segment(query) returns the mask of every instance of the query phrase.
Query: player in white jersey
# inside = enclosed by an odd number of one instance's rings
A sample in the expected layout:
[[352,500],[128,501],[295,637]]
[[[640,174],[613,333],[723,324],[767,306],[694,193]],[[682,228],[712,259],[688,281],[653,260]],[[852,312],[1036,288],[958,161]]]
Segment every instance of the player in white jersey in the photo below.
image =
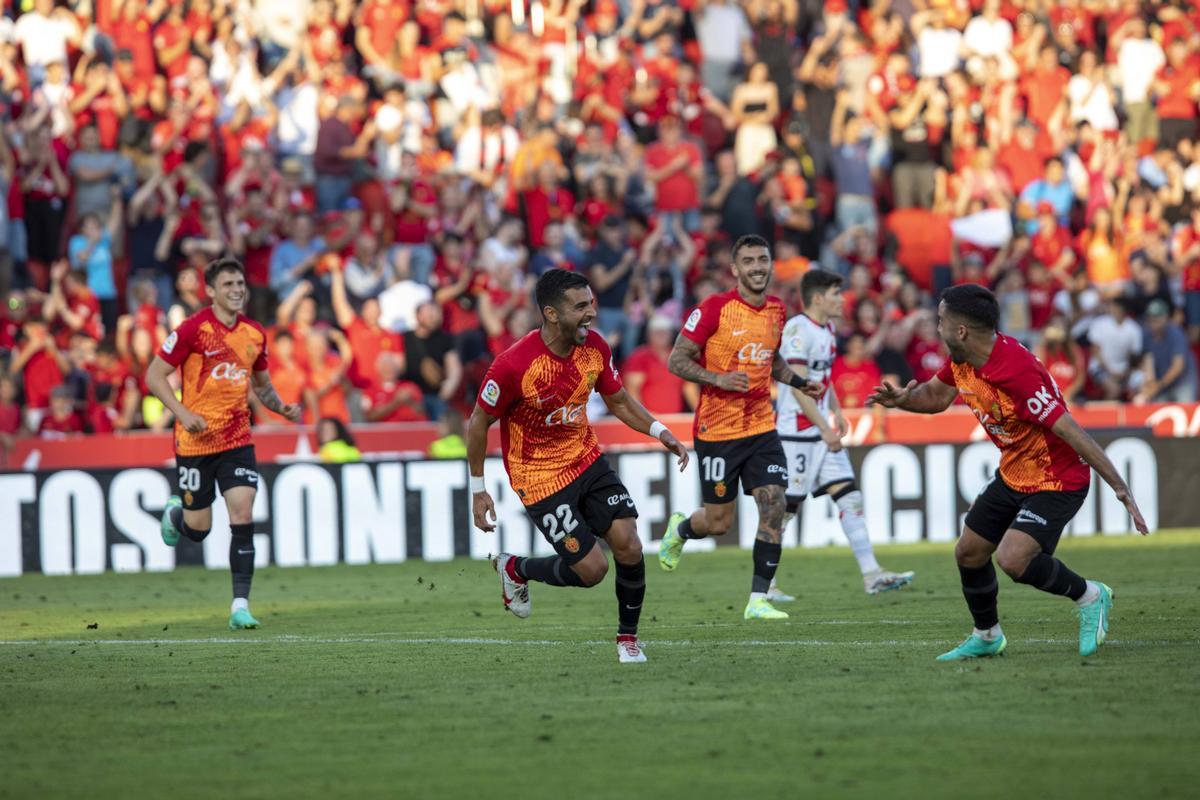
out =
[[[883,569],[876,560],[864,520],[862,496],[857,486],[852,466],[841,440],[849,430],[830,380],[830,371],[837,352],[836,336],[829,320],[843,314],[842,278],[835,273],[814,269],[805,274],[801,282],[801,293],[806,312],[789,319],[783,332],[780,353],[797,374],[827,386],[822,396],[817,400],[780,383],[777,388],[777,429],[788,459],[789,480],[786,492],[787,506],[786,527],[807,495],[818,497],[827,493],[838,507],[840,523],[858,562],[868,595],[900,588],[913,580],[914,572],[896,573]],[[772,601],[792,600],[773,581],[767,596]]]

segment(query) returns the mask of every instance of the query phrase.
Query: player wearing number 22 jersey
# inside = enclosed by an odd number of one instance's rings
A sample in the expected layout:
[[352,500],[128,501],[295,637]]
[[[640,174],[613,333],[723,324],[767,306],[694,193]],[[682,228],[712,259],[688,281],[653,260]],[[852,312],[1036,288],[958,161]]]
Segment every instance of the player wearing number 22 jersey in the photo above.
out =
[[670,357],[669,366],[673,373],[702,386],[694,423],[695,448],[699,461],[703,508],[689,516],[673,514],[659,550],[660,566],[667,571],[676,570],[686,540],[727,533],[731,526],[739,482],[744,493],[753,496],[760,512],[754,549],[754,568],[750,597],[743,615],[745,619],[784,619],[788,615],[768,604],[767,595],[780,559],[787,476],[786,457],[775,427],[775,412],[771,396],[772,382],[778,380],[803,391],[816,392],[817,386],[796,375],[778,353],[786,314],[782,301],[765,293],[774,269],[768,243],[758,236],[744,236],[734,244],[732,270],[738,284],[734,290],[709,297],[690,313]]
[[636,633],[645,591],[644,564],[636,527],[637,510],[629,493],[602,454],[585,410],[591,392],[598,391],[613,414],[632,428],[655,436],[686,465],[687,455],[682,445],[635,400],[625,392],[606,339],[590,327],[596,318],[593,294],[581,274],[555,269],[539,278],[536,293],[543,315],[543,326],[527,335],[498,357],[485,376],[467,434],[475,523],[484,532],[495,529],[495,509],[483,475],[488,426],[499,421],[502,456],[510,484],[533,523],[557,555],[540,558],[525,558],[502,553],[492,561],[500,577],[505,608],[521,618],[530,616],[529,580],[556,586],[589,587],[601,582],[609,563],[595,541],[605,538],[614,554],[618,608],[617,652],[621,663],[645,661]]
[[950,361],[931,381],[898,389],[885,384],[877,389],[868,402],[924,413],[938,413],[960,396],[1001,451],[999,470],[969,509],[955,551],[965,598],[974,621],[974,631],[962,644],[938,658],[943,661],[999,655],[1006,647],[997,611],[998,585],[992,555],[1012,580],[1076,601],[1080,621],[1079,650],[1082,656],[1091,656],[1106,639],[1113,594],[1105,584],[1084,579],[1053,556],[1062,531],[1084,502],[1090,485],[1090,464],[1124,503],[1139,533],[1149,531],[1124,479],[1095,441],[1074,422],[1054,381],[1040,361],[1015,340],[996,331],[1000,307],[991,292],[981,286],[965,285],[945,290],[939,308],[938,331],[950,354]]

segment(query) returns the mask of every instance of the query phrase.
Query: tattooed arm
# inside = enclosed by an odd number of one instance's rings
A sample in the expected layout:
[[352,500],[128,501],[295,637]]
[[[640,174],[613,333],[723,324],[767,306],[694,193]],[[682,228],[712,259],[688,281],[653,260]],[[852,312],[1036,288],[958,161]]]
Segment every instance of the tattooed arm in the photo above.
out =
[[299,422],[303,408],[298,404],[284,404],[271,382],[270,376],[267,370],[254,371],[252,382],[255,394],[267,409],[283,416],[293,422]]
[[702,366],[698,361],[703,357],[700,345],[680,333],[668,360],[668,367],[671,373],[688,381],[705,386],[711,386],[733,392],[746,392],[749,388],[749,378],[744,372],[715,373]]
[[772,377],[777,381],[784,383],[813,398],[819,398],[826,387],[821,383],[810,380],[805,376],[800,375],[794,371],[781,354],[777,350],[772,366]]

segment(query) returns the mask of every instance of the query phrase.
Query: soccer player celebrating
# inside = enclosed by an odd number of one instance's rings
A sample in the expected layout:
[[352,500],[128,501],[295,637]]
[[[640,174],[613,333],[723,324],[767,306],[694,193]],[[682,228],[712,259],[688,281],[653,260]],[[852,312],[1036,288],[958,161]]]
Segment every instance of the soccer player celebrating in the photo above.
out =
[[[853,469],[841,441],[849,429],[831,385],[816,399],[781,383],[777,388],[777,429],[788,459],[789,475],[785,528],[808,493],[815,497],[828,494],[838,508],[840,524],[858,562],[867,595],[900,588],[913,580],[914,572],[896,573],[883,569],[876,560],[863,515],[863,497],[856,484]],[[843,313],[842,278],[837,274],[814,268],[803,275],[800,286],[805,311],[789,320],[783,331],[781,352],[788,365],[800,376],[826,384],[837,352],[835,335],[830,321]],[[767,599],[778,601],[794,600],[772,583]]]
[[736,289],[711,296],[692,311],[678,337],[668,362],[671,372],[703,387],[694,419],[695,450],[699,459],[703,507],[688,517],[673,513],[659,551],[660,567],[671,572],[677,568],[686,540],[726,534],[732,524],[739,479],[744,493],[755,497],[760,519],[753,551],[754,570],[749,601],[744,611],[744,619],[785,619],[788,615],[769,604],[767,594],[780,560],[787,479],[787,460],[775,426],[775,413],[770,392],[773,379],[818,397],[824,388],[794,373],[778,352],[786,315],[782,301],[765,293],[773,274],[772,256],[766,240],[751,234],[737,240],[732,251],[732,271],[737,280]]
[[999,306],[991,291],[976,285],[963,285],[944,290],[939,308],[938,330],[949,351],[950,360],[935,377],[919,385],[913,380],[901,389],[884,382],[867,402],[922,413],[941,413],[960,394],[1001,452],[999,471],[972,504],[955,548],[965,599],[974,620],[974,631],[962,644],[937,658],[942,661],[999,655],[1006,647],[997,612],[998,585],[991,555],[1013,580],[1076,601],[1080,621],[1079,648],[1081,656],[1093,655],[1106,638],[1113,595],[1106,584],[1084,579],[1052,556],[1062,531],[1084,502],[1090,483],[1089,464],[1104,479],[1127,509],[1138,532],[1146,534],[1148,529],[1130,490],[1102,449],[1069,415],[1059,389],[1041,362],[1016,341],[997,332]]
[[[252,509],[259,477],[250,432],[250,413],[246,391],[251,384],[262,405],[294,422],[300,418],[301,405],[283,403],[272,385],[268,370],[265,334],[261,326],[241,313],[248,295],[243,264],[232,258],[222,258],[207,265],[204,276],[213,305],[186,318],[162,345],[146,374],[146,386],[175,415],[175,446],[179,494],[170,498],[161,518],[163,542],[173,547],[182,535],[198,543],[210,533],[215,492],[218,484],[228,508],[232,537],[229,552],[233,591],[229,629],[258,628],[259,622],[250,614],[248,600],[254,568]],[[176,369],[182,370],[182,400],[178,399],[167,380]]]
[[646,661],[636,636],[645,590],[644,560],[636,528],[637,513],[629,493],[603,457],[585,410],[592,389],[598,390],[612,414],[638,432],[649,434],[678,456],[680,471],[686,467],[689,454],[672,433],[624,390],[607,341],[590,327],[597,317],[593,294],[586,279],[578,273],[552,268],[537,281],[535,294],[544,322],[497,357],[487,373],[468,427],[467,440],[474,524],[485,533],[495,530],[495,508],[483,480],[488,427],[500,420],[502,453],[511,484],[536,527],[554,548],[556,556],[523,558],[501,553],[491,561],[500,577],[505,607],[520,619],[531,615],[528,580],[555,586],[591,587],[601,582],[608,570],[608,559],[596,545],[598,536],[606,540],[615,557],[618,612],[617,653],[621,664]]

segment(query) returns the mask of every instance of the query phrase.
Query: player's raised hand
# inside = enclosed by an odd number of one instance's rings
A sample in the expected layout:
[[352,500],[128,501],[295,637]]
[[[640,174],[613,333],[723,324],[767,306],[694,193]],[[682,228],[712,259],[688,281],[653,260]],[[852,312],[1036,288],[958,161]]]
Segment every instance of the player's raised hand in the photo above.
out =
[[1127,492],[1117,494],[1118,499],[1124,504],[1133,521],[1136,530],[1142,535],[1148,535],[1149,531],[1148,526],[1144,519],[1132,494]]
[[745,373],[739,371],[719,374],[715,382],[716,387],[726,391],[741,393],[747,392],[750,387],[749,376]]
[[179,421],[187,432],[195,434],[203,432],[207,429],[207,425],[206,421],[203,417],[188,410],[184,409],[183,413],[179,417]]
[[280,413],[287,419],[292,422],[296,422],[300,421],[303,411],[303,407],[299,404],[286,404],[280,409]]
[[484,532],[493,532],[496,528],[496,514],[493,500],[487,491],[473,494],[472,499],[473,516],[475,527]]
[[879,405],[886,408],[898,408],[907,398],[909,394],[917,385],[917,380],[910,380],[906,386],[901,389],[894,387],[887,381],[883,381],[882,386],[877,386],[874,391],[866,400],[866,406]]
[[671,431],[667,430],[661,434],[659,438],[664,447],[677,456],[677,462],[679,466],[679,471],[683,472],[689,462],[690,458],[688,451],[674,435]]

